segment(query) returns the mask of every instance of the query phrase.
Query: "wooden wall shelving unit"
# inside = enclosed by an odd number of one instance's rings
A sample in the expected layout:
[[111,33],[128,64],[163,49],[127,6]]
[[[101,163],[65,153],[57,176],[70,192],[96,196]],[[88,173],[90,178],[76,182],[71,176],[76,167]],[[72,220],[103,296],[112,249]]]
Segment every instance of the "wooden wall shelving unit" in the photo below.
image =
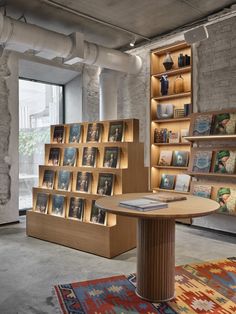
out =
[[[136,247],[136,219],[107,214],[107,221],[106,225],[95,224],[90,222],[90,216],[92,201],[102,196],[97,194],[97,185],[99,173],[113,173],[115,177],[113,192],[119,194],[133,192],[143,192],[148,190],[148,169],[144,167],[144,144],[139,142],[139,121],[135,119],[127,119],[123,120],[118,120],[124,122],[125,129],[123,142],[108,142],[108,137],[109,123],[115,121],[99,121],[103,126],[103,130],[101,142],[86,143],[86,138],[88,123],[80,123],[84,127],[81,143],[68,143],[69,132],[70,124],[64,125],[66,134],[65,139],[65,143],[53,143],[45,145],[45,165],[39,166],[39,186],[33,189],[33,210],[27,212],[27,235],[98,255],[110,258]],[[85,199],[85,205],[83,221],[69,219],[65,217],[61,217],[40,213],[35,211],[36,196],[38,192],[65,195],[67,201],[66,210],[68,211],[70,197],[79,197]],[[72,172],[72,183],[70,191],[63,191],[55,189],[46,189],[42,187],[43,174],[46,169],[56,170],[57,174],[59,170],[68,170]],[[48,160],[49,152],[52,147],[58,147],[62,152],[65,147],[73,147],[77,148],[78,154],[77,166],[62,166],[62,162],[59,166],[48,165]],[[121,151],[120,162],[119,168],[103,168],[104,147],[120,147]],[[91,193],[82,193],[76,191],[76,176],[78,171],[92,172],[93,177]],[[98,147],[97,163],[95,168],[82,166],[82,153],[83,147],[92,147]],[[51,143],[54,127],[52,125],[51,130]]]
[[[182,42],[177,44],[159,49],[151,50],[151,80],[150,84],[151,88],[150,111],[150,138],[151,142],[150,145],[151,149],[150,154],[150,188],[154,191],[164,191],[159,187],[162,174],[170,174],[177,175],[186,172],[186,167],[178,168],[180,167],[163,167],[157,166],[161,150],[165,150],[178,151],[176,150],[190,151],[191,144],[187,142],[173,143],[154,143],[154,130],[157,129],[167,128],[169,130],[180,132],[181,129],[189,129],[190,121],[190,116],[185,117],[169,119],[158,120],[157,115],[157,108],[158,104],[168,104],[170,103],[174,105],[175,109],[183,109],[185,104],[192,104],[192,66],[178,67],[178,57],[180,53],[187,54],[192,58],[191,47]],[[169,85],[168,95],[162,96],[160,90],[160,77],[166,74],[168,75]],[[174,81],[177,75],[181,75],[184,80],[184,91],[180,93],[174,93]],[[163,65],[163,62],[167,52],[171,54],[174,64],[171,70],[166,71]],[[188,219],[180,222],[190,223],[192,222]],[[176,191],[168,190],[169,191],[175,192]]]

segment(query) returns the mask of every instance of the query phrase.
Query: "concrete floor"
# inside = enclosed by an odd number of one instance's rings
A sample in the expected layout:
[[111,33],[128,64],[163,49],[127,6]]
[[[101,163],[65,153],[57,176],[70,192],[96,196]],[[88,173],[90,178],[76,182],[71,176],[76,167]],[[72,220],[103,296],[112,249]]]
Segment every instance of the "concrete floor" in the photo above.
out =
[[[58,309],[58,305],[52,290],[53,285],[109,276],[118,274],[134,272],[136,263],[135,250],[130,251],[111,260],[99,257],[35,239],[25,236],[25,220],[23,217],[20,224],[10,225],[0,228],[0,314],[51,314],[60,313]],[[213,259],[223,258],[236,255],[236,237],[231,237],[227,235],[222,235],[207,231],[198,230],[178,224],[176,234],[176,265],[196,262],[200,262]]]

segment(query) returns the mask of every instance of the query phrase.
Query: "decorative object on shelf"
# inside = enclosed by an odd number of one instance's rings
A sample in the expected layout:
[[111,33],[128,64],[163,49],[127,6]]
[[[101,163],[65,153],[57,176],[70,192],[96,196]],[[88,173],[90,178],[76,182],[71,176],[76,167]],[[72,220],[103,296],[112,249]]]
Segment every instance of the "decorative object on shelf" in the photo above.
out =
[[36,202],[36,204],[34,210],[37,212],[44,213],[42,214],[47,214],[49,202],[49,194],[45,193],[37,193]]
[[204,135],[209,135],[211,130],[212,121],[213,115],[211,114],[205,114],[203,115],[199,115],[195,117],[193,129],[193,136]]
[[157,119],[161,119],[159,120],[165,119],[169,119],[173,118],[174,114],[174,105],[172,104],[157,104]]
[[169,132],[166,128],[158,130],[157,127],[154,131],[154,143],[167,143],[168,141],[169,136]]
[[191,178],[189,175],[183,174],[177,174],[176,178],[175,191],[182,192],[188,192],[189,190],[189,189]]
[[212,151],[195,151],[195,153],[193,155],[193,167],[192,171],[195,172],[207,173],[210,171],[211,165],[212,155]]
[[184,78],[180,75],[178,75],[175,80],[174,83],[174,93],[176,94],[183,93],[184,91]]
[[189,156],[189,152],[187,151],[174,151],[173,156],[173,158],[172,165],[176,167],[187,167],[188,163]]
[[186,66],[190,66],[191,62],[191,57],[189,55],[185,54],[185,64]]
[[192,194],[196,196],[207,198],[211,198],[212,190],[212,186],[209,185],[195,184],[193,188]]
[[172,158],[172,156],[173,152],[169,150],[162,150],[160,153],[158,165],[161,166],[171,166]]
[[168,95],[169,84],[168,77],[167,75],[162,75],[160,79],[161,85],[161,95],[163,96]]
[[236,132],[236,113],[230,113],[224,112],[226,113],[222,113],[214,115],[212,128],[211,133],[211,134],[218,135],[228,135],[235,134]]
[[236,215],[236,190],[226,187],[220,187],[217,192],[217,201],[220,205],[218,212],[227,214]]
[[69,209],[67,218],[73,219],[81,221],[83,220],[84,206],[85,200],[81,198],[77,197],[70,197]]
[[104,152],[103,167],[110,168],[115,168],[119,167],[120,155],[120,148],[118,147],[105,147]]
[[168,52],[165,57],[163,63],[164,68],[165,66],[165,70],[171,70],[173,66],[174,63],[172,58],[169,52]]
[[109,126],[108,141],[109,142],[122,142],[124,137],[124,122],[122,121],[116,121],[114,122],[110,122]]
[[178,57],[178,67],[180,68],[186,66],[190,66],[191,62],[191,57],[188,55],[187,54],[183,55],[183,53],[180,53]]
[[174,118],[181,118],[185,117],[184,113],[184,109],[175,109],[174,112]]
[[189,102],[189,104],[184,104],[184,115],[185,117],[189,116],[192,112],[192,106]]
[[52,215],[63,217],[65,217],[65,203],[66,199],[64,195],[53,194],[52,197],[52,204],[50,212],[51,216]]
[[106,225],[106,216],[107,216],[105,211],[96,207],[95,203],[95,199],[94,201],[93,199],[91,209],[90,222],[98,224]]
[[177,176],[173,175],[162,174],[161,179],[160,188],[163,189],[172,190],[174,189],[175,179],[175,177]]
[[214,169],[215,174],[216,173],[226,173],[233,174],[235,171],[236,156],[236,152],[231,151],[227,150],[221,150],[216,153]]
[[185,136],[186,138],[189,134],[189,129],[181,129],[180,131],[180,135],[181,143],[189,143],[188,140],[185,139]]
[[115,175],[111,173],[99,173],[98,183],[97,190],[97,194],[102,195],[109,195],[107,196],[113,195],[113,190]]

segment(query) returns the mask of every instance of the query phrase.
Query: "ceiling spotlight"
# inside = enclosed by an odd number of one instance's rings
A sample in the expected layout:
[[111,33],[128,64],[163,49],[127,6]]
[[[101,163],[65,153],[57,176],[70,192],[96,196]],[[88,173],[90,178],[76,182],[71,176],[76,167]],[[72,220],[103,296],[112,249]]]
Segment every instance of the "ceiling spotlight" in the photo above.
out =
[[129,45],[132,47],[134,47],[136,42],[136,37],[134,37],[131,41]]

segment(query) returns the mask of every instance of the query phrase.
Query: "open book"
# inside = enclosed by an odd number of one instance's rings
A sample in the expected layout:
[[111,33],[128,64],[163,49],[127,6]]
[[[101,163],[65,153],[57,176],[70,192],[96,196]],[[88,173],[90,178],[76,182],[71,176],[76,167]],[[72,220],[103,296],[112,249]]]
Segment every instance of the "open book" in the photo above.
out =
[[145,198],[138,198],[140,199],[126,200],[122,201],[118,204],[122,207],[124,207],[132,209],[139,211],[144,211],[160,209],[169,207],[168,206],[168,204],[156,200],[152,200]]

